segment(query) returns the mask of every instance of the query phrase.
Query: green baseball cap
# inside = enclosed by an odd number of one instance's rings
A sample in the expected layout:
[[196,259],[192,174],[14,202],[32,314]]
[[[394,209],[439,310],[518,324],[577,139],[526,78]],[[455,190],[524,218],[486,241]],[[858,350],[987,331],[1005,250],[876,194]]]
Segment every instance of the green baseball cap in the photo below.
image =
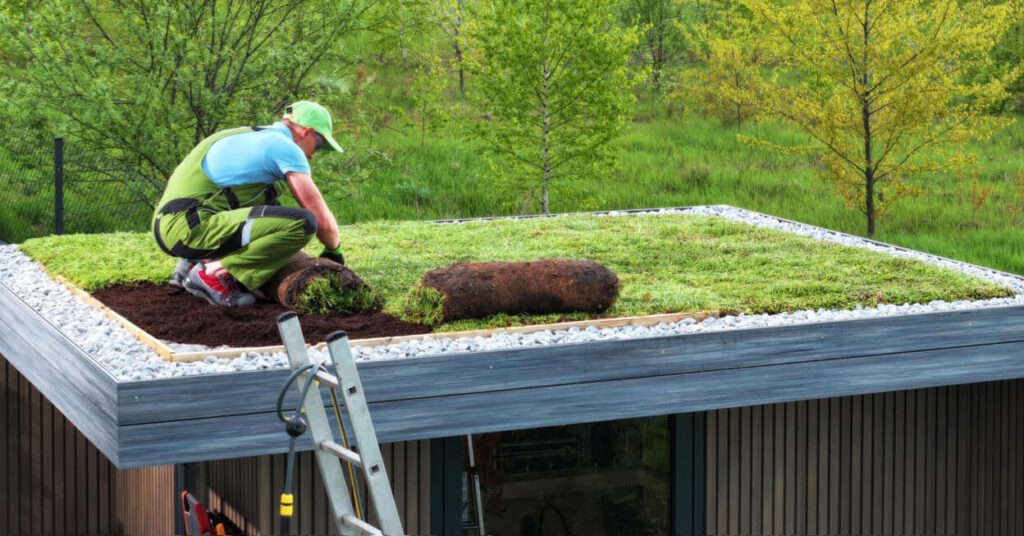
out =
[[283,118],[305,127],[312,127],[316,133],[320,134],[326,141],[329,148],[342,153],[342,149],[332,136],[332,122],[330,114],[326,108],[317,103],[309,101],[297,101],[286,108],[286,112]]

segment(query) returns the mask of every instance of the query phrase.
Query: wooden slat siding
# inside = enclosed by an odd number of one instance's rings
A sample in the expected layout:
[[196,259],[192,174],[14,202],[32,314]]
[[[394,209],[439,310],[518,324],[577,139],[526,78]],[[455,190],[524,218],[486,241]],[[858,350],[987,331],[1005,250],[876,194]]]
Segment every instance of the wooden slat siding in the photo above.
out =
[[[807,502],[806,498],[807,488],[807,468],[808,464],[807,445],[807,426],[793,429],[796,445],[792,458],[795,468],[795,477],[793,483],[793,487],[796,493],[794,509],[794,533],[803,533],[807,531],[807,518],[806,513]],[[794,411],[794,422],[807,423],[807,404],[790,403]]]
[[43,534],[54,534],[54,503],[55,481],[53,477],[53,453],[54,447],[53,438],[53,406],[44,398],[40,396],[41,407],[39,440],[40,468],[40,484],[37,499],[40,505],[40,529]]
[[121,534],[136,536],[165,535],[170,531],[172,521],[168,497],[174,492],[169,477],[153,478],[144,474],[168,473],[169,466],[121,473],[11,364],[0,355],[0,424],[4,432],[0,440],[0,533],[16,535],[88,534],[92,535]]
[[127,536],[157,534],[160,528],[165,528],[165,535],[173,526],[174,516],[181,514],[174,507],[173,466],[161,466],[113,471],[112,487],[116,489],[115,502],[116,506],[110,514],[115,517],[114,529]]
[[[8,421],[8,408],[12,406],[9,400],[12,390],[8,382],[8,365],[4,363],[0,368],[0,401],[2,405],[0,409],[0,430],[5,431],[0,437],[0,451],[8,452],[7,440],[14,434],[9,433],[15,426]],[[8,507],[12,496],[9,487],[14,478],[9,473],[9,467],[13,460],[6,456],[0,458],[0,529],[9,534],[9,529],[6,525],[10,517]]]
[[[751,433],[753,437],[750,451],[752,456],[751,471],[750,496],[751,504],[761,504],[763,495],[762,489],[763,485],[764,448],[763,443],[763,425],[764,421],[761,417],[762,407],[754,407],[750,409]],[[750,534],[762,528],[762,512],[755,508],[750,511],[750,526],[745,533]]]
[[19,485],[16,489],[18,494],[17,503],[20,504],[18,513],[20,518],[18,529],[20,534],[30,534],[32,521],[31,513],[32,501],[31,493],[33,475],[31,468],[31,462],[34,458],[31,452],[31,437],[30,430],[32,418],[32,403],[31,399],[32,391],[30,383],[22,376],[19,380],[19,401],[20,406],[18,427],[20,440],[16,454],[19,460],[20,474]]
[[[750,501],[752,468],[751,444],[736,441],[734,448],[734,462],[738,467],[739,476],[738,489],[735,493],[738,505],[739,497],[742,496],[744,501]],[[739,416],[738,428],[743,430],[742,434],[738,431],[734,436],[738,438],[750,433],[751,419],[751,412],[752,408],[748,407],[738,408]],[[737,532],[743,534],[750,534],[750,509],[743,509],[739,511]]]
[[874,477],[875,417],[874,407],[877,394],[854,397],[855,404],[860,401],[861,425],[861,432],[860,437],[855,439],[858,443],[857,447],[860,451],[860,465],[859,470],[854,476],[855,481],[858,485],[858,508],[853,509],[853,524],[861,534],[872,534],[873,506]]
[[718,442],[719,421],[722,412],[709,413],[707,420],[707,444],[708,444],[706,461],[707,481],[706,494],[712,500],[708,500],[705,505],[705,516],[710,526],[719,526],[717,517],[718,513],[715,505],[719,502],[716,496],[719,481],[718,470],[719,449]]
[[[286,466],[286,455],[271,455],[266,456],[210,461],[210,507],[222,511],[251,536],[278,534],[280,523],[278,500],[283,489]],[[429,440],[397,444],[381,444],[381,450],[399,509],[405,531],[409,534],[428,534],[430,525],[430,466]],[[331,519],[330,505],[312,452],[301,452],[296,455],[295,480],[293,484],[296,506],[292,529],[303,535],[337,534]],[[364,488],[361,492],[364,517],[372,507],[366,503],[367,495]]]
[[806,532],[817,530],[817,513],[818,503],[816,499],[818,491],[818,467],[820,455],[816,440],[818,436],[818,400],[808,401],[806,418],[808,425],[806,434],[804,438],[806,462],[806,473],[805,478],[806,492],[803,497],[807,502],[805,523],[802,529]]
[[[728,496],[730,504],[738,504],[741,489],[740,484],[740,451],[741,443],[735,439],[741,437],[740,429],[741,413],[740,408],[729,409],[728,438],[729,449],[727,461],[729,477]],[[739,533],[740,515],[729,515],[729,522],[730,533]]]
[[[752,425],[729,429],[728,444],[722,444],[721,427],[737,410],[708,411],[708,460],[717,460],[718,471],[709,464],[707,474],[708,536],[743,534],[752,536],[797,535],[856,535],[1001,536],[1024,533],[1024,517],[1021,513],[1024,491],[1024,379],[751,407]],[[760,458],[766,465],[764,475],[781,475],[787,486],[793,481],[798,489],[784,489],[783,526],[778,525],[778,476],[764,478],[762,494],[733,491],[731,487],[745,484],[720,471],[734,464],[721,458],[733,456],[735,442],[743,443],[738,454],[752,459],[738,462],[740,467],[754,466]],[[744,516],[753,517],[758,510],[773,518],[748,531],[736,530]],[[794,465],[789,451],[800,452],[800,441],[790,442],[789,437],[806,438],[806,449]],[[797,514],[790,527],[792,512],[808,512],[805,526]],[[788,502],[799,500],[805,502],[805,509]],[[806,478],[798,477],[806,462]],[[809,514],[816,503],[816,520]],[[821,453],[831,454],[823,465]],[[759,440],[764,449],[754,449]]]
[[872,516],[871,534],[879,534],[883,532],[884,515],[885,505],[884,500],[886,475],[884,458],[885,454],[886,423],[885,419],[886,411],[886,394],[875,394],[873,403],[874,443],[872,470],[874,471],[872,489],[867,491],[873,500],[871,512]]

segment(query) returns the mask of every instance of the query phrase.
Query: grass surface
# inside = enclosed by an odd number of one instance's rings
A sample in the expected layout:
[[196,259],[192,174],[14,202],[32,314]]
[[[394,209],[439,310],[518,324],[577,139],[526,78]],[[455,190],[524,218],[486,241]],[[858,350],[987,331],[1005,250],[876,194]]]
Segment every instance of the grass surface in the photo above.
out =
[[[617,303],[602,316],[610,317],[711,310],[752,313],[775,312],[823,308],[844,308],[881,303],[926,303],[933,300],[979,299],[1012,295],[1008,289],[916,261],[891,257],[858,248],[843,247],[717,218],[675,215],[626,217],[590,216],[487,221],[445,225],[422,222],[381,221],[347,226],[342,230],[348,266],[358,273],[383,300],[386,311],[400,316],[424,272],[460,261],[523,261],[551,257],[589,259],[601,262],[620,276],[621,290]],[[175,261],[160,252],[146,234],[114,234],[110,235],[74,235],[28,240],[20,248],[55,274],[63,275],[88,291],[110,284],[141,281],[166,282]],[[438,326],[442,331],[554,321],[558,316],[512,317],[500,316],[482,320],[464,321]]]

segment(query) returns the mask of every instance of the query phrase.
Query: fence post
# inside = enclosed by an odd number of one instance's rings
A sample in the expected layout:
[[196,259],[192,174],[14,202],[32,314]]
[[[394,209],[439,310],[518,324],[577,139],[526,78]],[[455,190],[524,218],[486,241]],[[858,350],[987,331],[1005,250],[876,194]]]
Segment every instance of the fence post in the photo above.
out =
[[55,170],[55,235],[61,235],[64,231],[64,212],[63,189],[63,171],[64,139],[61,137],[55,137],[55,144],[54,162]]

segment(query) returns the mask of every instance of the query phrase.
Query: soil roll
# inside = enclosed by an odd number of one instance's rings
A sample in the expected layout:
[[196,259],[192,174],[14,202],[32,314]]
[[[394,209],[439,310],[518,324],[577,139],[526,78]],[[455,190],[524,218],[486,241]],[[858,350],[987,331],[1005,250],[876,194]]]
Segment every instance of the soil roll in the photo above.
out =
[[436,289],[444,296],[443,313],[445,321],[483,317],[499,313],[512,314],[538,314],[580,312],[596,313],[602,312],[612,305],[617,297],[619,283],[617,275],[596,261],[564,259],[542,259],[528,262],[490,262],[460,263],[427,272],[422,279],[422,285]]
[[263,295],[290,309],[296,308],[298,298],[302,296],[309,284],[313,281],[333,274],[337,276],[342,289],[355,290],[369,287],[357,274],[347,267],[330,260],[317,257],[312,257],[300,251],[293,256],[260,290]]

